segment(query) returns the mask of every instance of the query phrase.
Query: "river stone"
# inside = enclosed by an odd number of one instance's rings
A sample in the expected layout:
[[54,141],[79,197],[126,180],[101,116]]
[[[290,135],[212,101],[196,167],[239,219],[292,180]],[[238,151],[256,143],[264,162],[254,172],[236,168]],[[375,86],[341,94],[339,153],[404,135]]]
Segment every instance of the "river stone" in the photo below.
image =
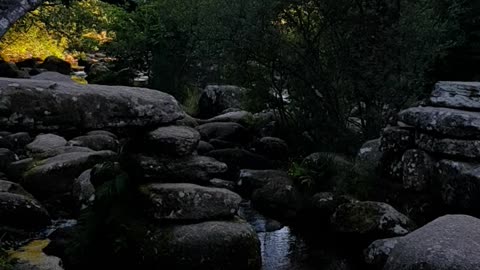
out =
[[68,83],[73,84],[74,82],[70,76],[69,75],[65,75],[57,72],[51,71],[45,71],[31,77],[32,80],[41,80],[59,82]]
[[229,190],[234,191],[236,187],[235,182],[225,180],[217,178],[214,178],[209,181],[211,186],[218,188],[223,188]]
[[185,117],[176,121],[175,124],[175,125],[180,126],[185,126],[194,128],[198,126],[199,124],[197,120],[193,117],[185,113]]
[[153,131],[148,133],[147,138],[147,146],[152,150],[158,153],[174,155],[175,156],[183,156],[190,155],[197,147],[199,143],[200,139],[200,135],[198,131],[192,128],[184,126],[169,126],[167,127],[161,127]]
[[346,203],[350,203],[357,202],[357,200],[349,196],[343,195],[337,195],[330,192],[321,192],[314,194],[310,200],[311,207],[314,214],[322,221],[331,217],[331,216],[336,210],[339,206]]
[[139,243],[138,255],[143,259],[144,265],[141,269],[166,269],[189,270],[222,270],[226,269],[235,270],[257,270],[261,268],[260,243],[254,230],[248,223],[236,221],[209,221],[206,222],[188,225],[177,225],[164,228],[160,228],[146,236],[138,239]]
[[195,128],[199,131],[201,136],[202,140],[208,141],[212,139],[217,139],[226,141],[239,142],[243,142],[247,141],[249,137],[246,129],[241,125],[237,123],[223,122],[208,123],[201,125]]
[[406,151],[402,157],[403,172],[402,175],[403,184],[403,188],[407,190],[420,191],[426,190],[429,184],[432,179],[435,162],[430,155],[425,152],[421,150],[416,149],[412,149]]
[[0,78],[0,125],[9,128],[22,129],[26,131],[51,131],[60,130],[64,131],[77,130],[112,129],[124,131],[133,130],[144,127],[164,125],[183,117],[183,112],[175,99],[171,96],[160,91],[141,88],[118,86],[92,85],[84,85],[49,81],[13,79]]
[[67,142],[64,138],[54,134],[43,134],[36,136],[36,137],[33,142],[29,143],[26,147],[26,148],[30,153],[35,154],[45,152],[52,149],[59,147],[64,146],[68,143]]
[[204,141],[200,141],[198,145],[197,150],[198,154],[202,155],[209,152],[214,150],[214,147],[209,143]]
[[81,152],[67,153],[63,154],[43,160],[34,167],[25,173],[22,185],[29,191],[40,198],[47,198],[51,195],[56,195],[67,192],[71,192],[74,179],[80,175],[81,173],[99,163],[114,159],[117,155],[111,151],[97,151],[95,152]]
[[96,151],[106,150],[110,150],[115,152],[118,151],[119,145],[118,141],[114,138],[110,136],[101,134],[91,135],[81,136],[74,138],[68,142],[68,146],[76,146],[89,148]]
[[233,142],[216,139],[212,139],[207,143],[209,143],[213,146],[215,150],[231,148],[240,148],[241,146],[240,144]]
[[385,153],[402,154],[405,150],[413,148],[415,144],[414,134],[411,130],[400,127],[388,127],[383,130],[381,136],[380,150]]
[[446,160],[440,160],[437,165],[438,178],[441,189],[441,196],[445,205],[457,211],[461,211],[476,212],[480,211],[480,164],[455,161],[444,159]]
[[449,136],[453,138],[476,138],[480,137],[480,112],[461,111],[456,109],[432,107],[413,107],[405,110],[399,113],[400,120],[421,130],[424,131],[434,132],[445,136]]
[[380,149],[381,143],[381,139],[379,138],[377,139],[371,140],[364,143],[359,150],[356,159],[358,161],[367,164],[373,168],[377,168],[380,164],[383,154],[383,153]]
[[480,269],[480,237],[480,220],[471,216],[461,215],[446,215],[435,220],[403,237],[393,249],[383,270],[410,270],[414,269],[457,270],[465,270]]
[[454,82],[442,81],[437,83],[430,97],[429,101],[432,106],[454,108],[472,110],[480,110],[480,83],[476,82]]
[[466,158],[480,158],[480,140],[467,140],[444,138],[436,138],[432,136],[425,134],[419,134],[416,140],[416,144],[417,144],[419,148],[432,153],[441,154],[455,157]]
[[76,207],[80,210],[92,205],[95,198],[95,188],[91,182],[91,175],[92,169],[88,169],[82,173],[75,179],[72,185],[72,195],[74,199]]
[[62,261],[60,258],[52,256],[48,256],[42,251],[51,241],[47,239],[45,240],[35,240],[31,242],[26,245],[21,247],[17,250],[13,251],[10,255],[16,262],[12,270],[64,270]]
[[240,172],[237,184],[242,193],[249,195],[255,190],[260,188],[264,186],[268,183],[272,181],[281,182],[288,182],[289,177],[287,172],[279,170],[261,170],[241,169]]
[[239,195],[229,190],[218,188],[204,187],[192,184],[179,183],[179,184],[153,184],[144,185],[140,187],[140,192],[144,199],[147,210],[149,216],[156,220],[184,221],[213,220],[233,217],[237,211],[240,203],[242,199]]
[[274,160],[284,160],[288,159],[289,155],[289,149],[287,143],[283,140],[279,138],[273,137],[264,137],[255,142],[254,146],[257,153],[264,156]]
[[4,192],[0,192],[0,226],[10,226],[14,228],[29,229],[37,229],[50,224],[50,218],[48,213],[40,203],[30,195],[30,196],[20,194],[17,188],[16,193]]
[[49,71],[57,72],[66,75],[70,75],[71,71],[72,73],[71,65],[70,63],[66,61],[55,56],[48,56],[43,62],[40,66],[40,68],[43,68]]
[[398,236],[405,235],[415,228],[413,222],[407,217],[386,203],[369,201],[341,204],[331,218],[332,228],[337,232],[342,233],[346,233],[373,239]]
[[28,158],[10,163],[6,171],[7,174],[9,179],[16,182],[20,181],[23,177],[24,173],[33,167],[35,163],[33,158]]
[[21,195],[33,198],[33,196],[24,189],[19,184],[12,182],[4,180],[0,180],[0,193],[4,193],[4,192]]
[[244,126],[251,126],[253,122],[253,116],[250,112],[244,111],[236,111],[232,112],[228,112],[214,117],[206,120],[201,120],[198,122],[202,123],[223,122],[231,122],[238,123]]
[[288,177],[276,178],[275,181],[270,181],[261,187],[253,191],[251,198],[252,204],[257,209],[269,215],[280,218],[291,219],[296,217],[298,212],[302,209],[303,203],[303,196],[294,184],[292,179]]
[[142,182],[161,182],[166,183],[170,182],[183,183],[195,183],[204,184],[208,183],[211,179],[224,173],[227,171],[227,165],[210,157],[200,156],[189,156],[181,158],[154,157],[143,155],[138,155],[134,157],[135,168],[133,173],[138,175],[138,179]]
[[209,85],[203,90],[199,100],[199,115],[206,118],[211,117],[218,115],[223,111],[230,108],[242,108],[247,90],[243,88],[237,86],[229,85]]
[[365,263],[376,266],[379,270],[383,268],[389,256],[402,237],[395,237],[393,238],[379,239],[370,244],[364,252]]
[[32,154],[33,157],[37,159],[44,159],[55,156],[67,153],[82,152],[94,152],[92,149],[84,147],[76,146],[63,146],[55,148],[40,153]]

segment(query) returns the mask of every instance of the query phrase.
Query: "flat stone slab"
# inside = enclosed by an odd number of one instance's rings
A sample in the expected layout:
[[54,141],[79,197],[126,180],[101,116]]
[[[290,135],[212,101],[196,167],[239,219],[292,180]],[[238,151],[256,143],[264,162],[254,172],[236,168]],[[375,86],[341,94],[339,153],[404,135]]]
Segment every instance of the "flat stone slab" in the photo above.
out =
[[480,110],[480,82],[457,82],[443,81],[437,83],[432,93],[429,101],[432,106],[455,108],[471,110]]
[[450,156],[460,157],[467,158],[476,158],[480,157],[480,140],[466,140],[456,139],[442,138],[438,138],[425,134],[419,134],[416,139],[416,143],[419,148],[431,153],[442,154]]
[[165,125],[183,117],[184,113],[176,100],[170,95],[155,90],[140,88],[120,86],[86,85],[40,80],[16,79],[0,78],[0,125],[7,129],[12,128],[26,131],[81,130],[108,129],[134,129],[140,127]]
[[150,184],[140,187],[140,192],[144,198],[150,216],[157,220],[212,220],[232,217],[237,212],[240,203],[242,199],[239,195],[227,189],[204,187],[192,184],[181,183],[177,184]]
[[434,132],[446,136],[454,138],[480,138],[480,112],[471,112],[448,108],[428,107],[414,107],[405,110],[399,113],[399,120],[416,128],[425,131]]

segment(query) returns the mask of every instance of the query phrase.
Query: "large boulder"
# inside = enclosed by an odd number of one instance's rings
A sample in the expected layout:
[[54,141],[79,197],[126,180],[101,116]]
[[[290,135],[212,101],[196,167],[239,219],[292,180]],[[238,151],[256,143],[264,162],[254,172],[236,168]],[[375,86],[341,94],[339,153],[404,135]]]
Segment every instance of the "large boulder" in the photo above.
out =
[[274,181],[275,182],[284,182],[284,183],[288,182],[289,177],[287,172],[279,170],[263,170],[241,169],[240,172],[237,185],[238,185],[240,191],[242,191],[242,194],[250,195],[254,190],[261,188],[270,182]]
[[66,61],[55,56],[48,56],[43,62],[40,66],[40,67],[45,69],[49,71],[57,72],[63,74],[68,75],[72,72],[71,65],[70,63]]
[[332,227],[336,232],[349,234],[355,236],[364,238],[367,240],[373,240],[381,238],[405,235],[414,229],[414,224],[408,217],[399,212],[391,206],[385,203],[369,201],[365,201],[361,202],[355,202],[343,204],[338,207],[331,219],[331,223]]
[[432,180],[434,174],[434,170],[435,162],[431,156],[425,152],[421,150],[416,149],[412,149],[406,151],[402,157],[403,172],[402,175],[403,184],[403,188],[407,190],[420,191],[426,190]]
[[443,81],[437,83],[430,97],[429,102],[432,106],[455,108],[461,109],[472,110],[476,110],[480,109],[480,83],[476,82],[449,82]]
[[295,218],[303,206],[303,197],[299,190],[295,186],[292,179],[285,177],[278,178],[273,181],[270,181],[261,187],[253,191],[251,200],[254,207],[268,214],[276,217],[290,219]]
[[238,270],[257,270],[261,268],[260,244],[256,234],[252,227],[247,222],[231,221],[210,221],[188,225],[178,225],[164,228],[160,228],[155,231],[151,232],[148,236],[137,239],[139,247],[138,254],[142,259],[143,265],[142,269],[167,269],[190,270],[221,270],[225,269]]
[[67,83],[73,84],[74,82],[70,76],[69,75],[65,75],[57,72],[50,71],[46,71],[36,75],[32,76],[31,79],[36,80],[42,80]]
[[480,138],[480,113],[478,112],[464,111],[456,109],[432,107],[414,107],[405,110],[399,113],[399,118],[402,122],[415,127],[422,131],[433,132],[444,136],[448,136],[454,138]]
[[383,153],[380,148],[381,148],[381,139],[375,139],[366,142],[362,145],[358,152],[357,157],[357,161],[363,162],[363,163],[367,164],[372,167],[375,168],[379,166],[382,158],[383,157]]
[[[0,181],[0,207],[0,227],[4,226],[23,229],[38,229],[50,224],[50,216],[43,206],[35,199],[24,190],[16,184],[4,181]],[[5,192],[2,190],[9,190]]]
[[380,151],[389,154],[401,154],[408,149],[414,147],[415,143],[414,132],[410,129],[394,126],[396,127],[387,127],[382,131],[380,147]]
[[173,122],[178,119],[183,117],[183,112],[175,99],[171,96],[158,91],[141,88],[114,86],[83,85],[59,82],[34,80],[8,79],[0,78],[0,123],[3,127],[35,131],[52,131],[56,130],[67,131],[100,129],[131,130],[135,131],[139,128],[162,125]]
[[243,88],[237,86],[227,85],[208,85],[203,91],[200,97],[199,102],[199,115],[206,118],[211,117],[218,115],[223,111],[230,108],[243,108],[244,101],[247,90]]
[[242,198],[237,194],[225,189],[205,187],[192,184],[178,183],[180,184],[150,184],[139,187],[144,201],[149,216],[156,220],[185,221],[212,220],[232,217],[237,211]]
[[82,152],[93,152],[95,151],[89,148],[77,146],[60,146],[62,147],[57,147],[52,149],[46,150],[48,151],[32,154],[33,157],[37,159],[44,159],[67,153]]
[[210,157],[200,156],[189,156],[181,158],[158,157],[142,155],[137,155],[132,158],[132,163],[134,166],[132,169],[132,174],[136,175],[136,179],[141,182],[160,182],[167,183],[171,182],[182,183],[196,183],[203,184],[208,183],[210,179],[221,175],[227,171],[227,165]]
[[209,152],[214,150],[214,146],[209,143],[204,141],[199,141],[197,149],[196,149],[198,154],[201,155],[203,155]]
[[392,251],[398,243],[402,237],[394,237],[392,238],[380,239],[375,241],[370,244],[364,252],[364,256],[366,264],[372,265],[376,267],[376,269],[382,269],[386,262]]
[[37,165],[26,172],[23,179],[22,184],[27,190],[31,192],[40,199],[67,192],[71,192],[73,183],[76,177],[78,177],[81,173],[99,163],[114,159],[117,155],[111,151],[98,151],[96,152],[76,152],[63,154],[40,161]]
[[170,126],[166,127],[161,127],[147,134],[147,142],[146,142],[148,149],[153,151],[157,153],[167,154],[177,156],[185,156],[190,154],[195,151],[199,143],[200,139],[200,135],[198,131],[192,128],[184,126]]
[[471,159],[480,158],[480,140],[468,140],[445,138],[437,138],[433,136],[425,134],[419,134],[416,139],[416,143],[419,148],[426,151],[437,154],[445,156],[457,157],[458,158],[463,159],[467,158]]
[[287,143],[283,140],[279,138],[273,137],[264,137],[255,142],[254,146],[257,153],[264,156],[274,160],[284,160],[288,159],[289,155],[289,149]]
[[67,145],[67,141],[64,138],[54,134],[41,134],[36,137],[33,142],[29,143],[26,147],[26,148],[30,153],[35,154],[41,153],[60,147]]
[[394,247],[383,270],[410,270],[417,269],[452,270],[463,270],[480,269],[480,258],[478,255],[480,252],[480,220],[471,216],[459,215],[449,215],[438,218],[417,230],[401,238],[399,242]]
[[212,139],[217,139],[226,141],[239,142],[244,142],[248,141],[249,137],[248,131],[241,125],[237,123],[227,122],[215,122],[213,123],[209,123],[201,125],[195,128],[199,131],[201,136],[202,140],[208,141]]
[[96,151],[105,150],[118,151],[119,143],[116,139],[112,137],[107,135],[98,134],[96,135],[89,135],[76,137],[69,141],[68,145],[72,146],[76,146],[89,148]]
[[250,126],[253,124],[254,120],[253,116],[250,112],[244,111],[232,111],[234,112],[229,112],[221,114],[206,120],[199,120],[200,123],[224,122],[231,122],[238,123],[244,126]]
[[455,161],[443,159],[438,162],[436,170],[438,174],[437,178],[439,181],[441,197],[446,206],[456,211],[465,211],[475,213],[480,213],[480,164]]

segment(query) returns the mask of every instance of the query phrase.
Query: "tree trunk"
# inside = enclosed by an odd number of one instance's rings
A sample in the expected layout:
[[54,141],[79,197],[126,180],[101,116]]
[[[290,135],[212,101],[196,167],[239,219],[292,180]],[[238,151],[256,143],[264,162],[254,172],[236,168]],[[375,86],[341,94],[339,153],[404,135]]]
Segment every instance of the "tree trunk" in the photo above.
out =
[[0,39],[4,35],[13,24],[29,12],[35,9],[42,4],[46,0],[0,0]]

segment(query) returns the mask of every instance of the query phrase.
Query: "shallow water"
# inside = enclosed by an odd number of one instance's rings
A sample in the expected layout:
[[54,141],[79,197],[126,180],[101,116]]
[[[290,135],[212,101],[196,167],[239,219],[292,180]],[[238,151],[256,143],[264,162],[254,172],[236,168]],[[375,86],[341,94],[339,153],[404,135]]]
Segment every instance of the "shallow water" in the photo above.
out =
[[250,223],[256,230],[261,244],[262,266],[262,270],[345,270],[362,269],[362,267],[356,267],[350,257],[341,255],[329,245],[311,245],[323,241],[309,237],[310,234],[303,232],[300,233],[289,226],[283,226],[277,222],[266,217],[252,208],[248,202],[243,202],[240,209],[239,215]]

